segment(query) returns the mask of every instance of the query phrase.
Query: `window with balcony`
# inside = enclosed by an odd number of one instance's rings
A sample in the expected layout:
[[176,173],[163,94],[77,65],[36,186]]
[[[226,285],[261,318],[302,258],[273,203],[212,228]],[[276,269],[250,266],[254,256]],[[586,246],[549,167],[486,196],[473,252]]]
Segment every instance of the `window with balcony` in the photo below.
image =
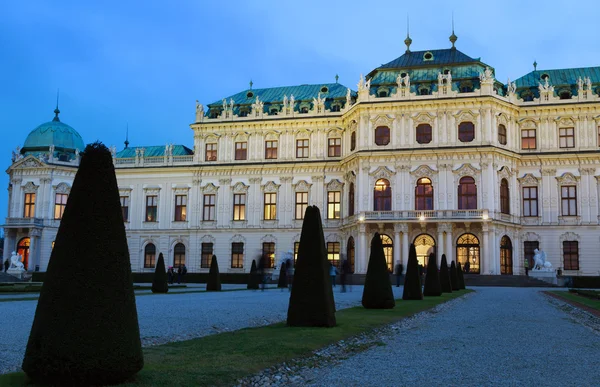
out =
[[328,191],[327,217],[329,219],[340,219],[341,201],[341,191]]
[[340,157],[341,155],[341,138],[332,138],[328,139],[328,157]]
[[477,209],[477,190],[474,178],[470,177],[464,177],[460,179],[458,189],[458,209],[462,210],[466,210]]
[[66,205],[68,197],[68,194],[60,193],[56,193],[55,196],[54,217],[54,219],[62,219]]
[[381,146],[388,145],[390,141],[390,131],[389,127],[385,126],[380,126],[375,129],[375,144]]
[[154,268],[155,264],[156,252],[156,248],[154,244],[150,243],[149,243],[145,246],[144,251],[144,268]]
[[559,147],[562,148],[574,148],[574,128],[559,128]]
[[276,218],[276,208],[277,194],[275,193],[265,193],[264,196],[264,220],[275,220]]
[[232,244],[231,267],[232,268],[243,268],[244,254],[244,243],[240,242],[233,242]]
[[355,207],[354,209],[355,203],[355,199],[354,184],[352,181],[349,185],[348,202],[348,214],[349,216],[353,216],[355,212]]
[[498,142],[502,145],[506,145],[507,143],[507,131],[505,125],[501,124],[499,124],[498,127]]
[[561,186],[561,210],[562,208],[561,216],[577,216],[577,199],[576,186]]
[[536,130],[534,129],[523,129],[525,130],[521,130],[521,149],[524,150],[532,150],[536,149]]
[[500,189],[500,207],[501,213],[506,214],[510,214],[510,206],[509,191],[509,187],[507,179],[503,179],[501,180]]
[[147,196],[146,197],[146,212],[145,221],[148,222],[156,222],[157,220],[157,196],[153,195],[149,195]]
[[122,214],[124,222],[128,222],[129,220],[129,212],[130,200],[129,196],[121,196],[120,199]]
[[335,267],[339,268],[340,266],[340,243],[338,242],[327,242],[327,258],[330,264],[331,264]]
[[209,268],[210,266],[211,261],[213,253],[213,243],[203,242],[201,245],[201,268]]
[[25,193],[24,200],[24,208],[23,217],[26,218],[33,218],[35,215],[35,206],[36,194],[34,193]]
[[265,159],[277,159],[278,155],[278,141],[274,140],[267,140],[269,141],[265,141]]
[[538,191],[537,187],[523,187],[523,217],[538,217]]
[[422,144],[427,144],[431,142],[432,140],[432,129],[431,125],[424,123],[423,124],[419,124],[416,128],[416,139],[417,143]]
[[246,160],[247,158],[247,142],[236,142],[235,145],[235,160]]
[[391,211],[391,187],[389,181],[385,179],[379,179],[376,183],[374,189],[374,211]]
[[205,146],[205,161],[216,161],[217,159],[217,143],[207,143]]
[[296,157],[299,158],[308,158],[309,156],[309,140],[307,139],[300,139],[296,141]]
[[458,127],[458,133],[459,141],[464,142],[471,142],[474,140],[475,134],[475,128],[473,123],[468,121],[466,122],[461,122]]
[[245,213],[245,208],[246,194],[234,194],[233,216],[233,220],[236,221],[242,220],[246,220]]
[[270,268],[274,267],[275,261],[275,243],[273,242],[263,242],[263,250],[262,248],[263,255],[262,255],[266,260],[267,267]]
[[214,194],[205,194],[203,198],[203,221],[214,221],[215,219],[215,203],[216,195]]
[[415,190],[415,210],[433,210],[434,204],[434,194],[431,180],[425,177],[418,180]]
[[300,220],[304,219],[304,215],[308,206],[308,192],[296,192],[295,197],[296,197],[295,202],[295,219]]
[[178,268],[184,265],[185,265],[185,261],[186,253],[185,245],[181,243],[177,243],[174,248],[174,258],[173,260],[175,269],[176,268]]
[[578,245],[578,241],[563,241],[563,252],[564,270],[579,270],[579,258]]
[[187,205],[187,195],[176,195],[175,198],[175,213],[174,220],[177,221],[186,221]]

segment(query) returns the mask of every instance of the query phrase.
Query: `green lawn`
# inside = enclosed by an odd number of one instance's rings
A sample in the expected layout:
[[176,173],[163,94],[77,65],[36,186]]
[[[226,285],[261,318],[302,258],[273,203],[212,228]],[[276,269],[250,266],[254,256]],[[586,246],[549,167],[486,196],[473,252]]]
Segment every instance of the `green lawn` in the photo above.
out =
[[[369,310],[359,307],[341,310],[336,313],[337,326],[333,328],[290,328],[281,323],[263,327],[251,328],[208,336],[192,340],[144,348],[145,368],[131,381],[122,386],[181,386],[204,385],[232,385],[239,379],[279,363],[296,358],[310,355],[312,351],[355,335],[396,321],[471,292],[469,289],[435,297],[427,297],[422,301],[406,301],[398,300],[395,308],[387,310]],[[27,386],[26,376],[22,373],[0,375],[0,385]]]
[[594,309],[600,311],[600,300],[595,300],[585,297],[579,295],[574,293],[570,293],[565,291],[552,291],[551,293],[568,300],[574,301]]

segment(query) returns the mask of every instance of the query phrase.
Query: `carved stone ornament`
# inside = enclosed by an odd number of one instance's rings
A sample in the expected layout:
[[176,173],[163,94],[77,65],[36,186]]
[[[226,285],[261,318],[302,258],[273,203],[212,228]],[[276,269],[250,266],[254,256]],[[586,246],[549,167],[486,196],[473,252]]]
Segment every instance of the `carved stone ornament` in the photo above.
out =
[[235,137],[235,142],[247,142],[249,137],[248,134],[242,133],[237,133]]
[[249,188],[249,186],[241,182],[237,182],[234,186],[231,187],[233,193],[247,193]]
[[216,240],[214,236],[210,235],[205,235],[201,238],[201,242],[206,243],[211,243],[215,244]]
[[519,183],[520,181],[521,186],[538,186],[539,184],[539,178],[535,177],[532,173],[527,173],[522,177],[518,178]]
[[66,194],[70,193],[70,191],[71,187],[67,184],[63,182],[61,182],[56,186],[54,187],[55,191],[55,193]]
[[272,193],[277,193],[279,189],[280,185],[276,184],[272,181],[270,181],[261,187],[263,192]]
[[332,234],[328,234],[325,239],[326,242],[341,242],[339,235],[335,233],[330,233]]
[[512,175],[512,173],[509,167],[505,166],[503,166],[498,172],[498,179],[500,182],[503,178],[504,179],[510,180],[510,178]]
[[245,245],[245,238],[240,234],[235,234],[230,238],[230,242],[233,243],[244,243]]
[[177,194],[181,195],[182,194],[187,194],[189,191],[190,187],[185,186],[183,187],[181,186],[177,187],[177,186],[172,188],[174,193]]
[[33,168],[42,167],[46,165],[40,161],[32,156],[31,156],[22,161],[18,166],[18,167],[29,168]]
[[219,179],[219,183],[221,186],[230,185],[232,181],[232,179],[230,178],[221,178],[223,179]]
[[470,164],[469,163],[465,163],[460,166],[460,167],[453,171],[459,178],[466,176],[469,176],[474,177],[478,174],[479,170],[474,167]]
[[375,127],[380,126],[391,126],[394,118],[389,115],[378,115],[371,119]]
[[311,131],[307,129],[301,129],[297,131],[296,132],[296,139],[309,139],[310,137]]
[[206,143],[208,144],[213,143],[217,143],[219,138],[214,135],[210,135],[206,137],[205,142]]
[[208,184],[202,187],[201,188],[201,189],[204,194],[216,194],[218,191],[219,187],[216,186],[212,183],[208,183]]
[[432,125],[433,121],[434,123],[435,116],[428,113],[422,112],[413,115],[413,119],[415,126],[420,125],[418,124],[426,123]]
[[145,195],[159,195],[161,188],[159,187],[145,187],[144,189]]
[[263,243],[267,242],[266,243],[272,242],[270,243],[275,243],[277,242],[277,238],[276,238],[271,234],[267,234],[261,238],[261,242]]
[[536,122],[531,119],[525,119],[519,123],[520,128],[523,129],[536,129],[537,127],[537,126]]
[[294,184],[293,185],[294,191],[297,192],[306,192],[310,191],[312,184],[307,183],[305,180],[301,180]]
[[391,171],[387,166],[381,166],[368,174],[371,176],[377,180],[377,179],[384,178],[389,180],[390,179],[395,175],[395,172]]
[[327,185],[327,189],[330,191],[340,191],[343,189],[344,183],[341,182],[337,179],[333,179],[335,180],[331,180]]
[[558,126],[563,127],[574,127],[575,125],[574,120],[569,117],[558,117],[554,120],[556,121]]
[[253,178],[249,178],[249,182],[252,184],[261,184],[262,180],[262,178],[260,177],[251,177]]
[[540,242],[541,240],[540,235],[536,233],[532,232],[527,232],[523,234],[521,238],[524,241],[536,241]]
[[37,192],[38,186],[36,186],[33,182],[29,181],[22,187],[24,193],[33,193]]
[[265,135],[265,140],[268,141],[278,140],[279,139],[279,135],[277,133],[273,132],[270,132]]
[[559,185],[576,185],[580,179],[580,177],[579,176],[575,176],[571,173],[569,172],[565,172],[560,176],[556,177],[557,180]]
[[438,173],[438,171],[433,170],[433,169],[426,165],[422,165],[410,173],[413,177],[413,178],[418,179],[425,177],[430,178]]
[[465,121],[472,121],[474,125],[475,123],[476,125],[476,119],[479,114],[479,112],[475,111],[475,112],[468,110],[460,110],[453,114],[458,124],[459,123]]
[[351,131],[355,130],[358,126],[357,122],[355,121],[357,120],[353,120],[349,123],[348,128]]
[[331,127],[327,132],[328,138],[334,138],[339,137],[341,136],[343,132],[341,128],[335,127]]
[[569,232],[562,234],[559,239],[561,243],[561,247],[562,246],[562,242],[567,241],[580,241],[580,236],[577,234],[572,232]]

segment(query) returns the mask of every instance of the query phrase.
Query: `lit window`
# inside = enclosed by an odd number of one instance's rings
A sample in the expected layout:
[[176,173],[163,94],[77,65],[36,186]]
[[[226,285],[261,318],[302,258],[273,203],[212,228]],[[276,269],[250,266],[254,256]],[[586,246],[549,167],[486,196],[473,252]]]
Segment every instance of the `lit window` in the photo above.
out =
[[275,220],[276,218],[276,204],[277,194],[275,193],[265,193],[264,196],[264,220]]
[[25,193],[24,208],[24,213],[23,217],[26,218],[33,218],[35,215],[35,206],[36,194],[34,193]]
[[536,130],[534,129],[525,129],[521,131],[522,144],[521,147],[522,150],[531,150],[536,149]]
[[186,221],[187,199],[187,195],[176,195],[175,198],[175,216],[174,220],[177,221]]
[[328,200],[327,219],[340,219],[341,196],[341,191],[328,191]]
[[327,258],[330,263],[335,267],[339,267],[340,253],[340,243],[338,242],[327,242]]
[[304,219],[304,215],[306,210],[308,206],[308,192],[296,192],[295,218],[295,219],[299,220]]
[[245,220],[245,207],[246,195],[244,194],[234,194],[233,220]]
[[265,258],[266,259],[267,267],[271,268],[274,267],[275,259],[275,243],[273,242],[263,242],[263,258]]
[[231,268],[243,268],[244,254],[244,243],[238,242],[233,242],[232,245]]
[[174,250],[174,260],[173,260],[175,269],[176,268],[178,268],[184,265],[185,265],[185,246],[181,243],[179,243],[175,245]]
[[391,211],[391,187],[389,181],[386,179],[379,179],[376,183],[374,189],[374,211]]
[[62,219],[66,205],[66,203],[68,198],[68,194],[57,193],[55,196],[54,219]]
[[148,222],[156,222],[157,220],[157,196],[147,196],[146,199],[146,214],[145,221]]
[[434,194],[431,180],[428,178],[422,178],[417,181],[417,185],[415,189],[415,210],[433,210],[433,204]]
[[145,246],[144,253],[144,268],[154,268],[155,264],[156,250],[155,244],[150,243]]

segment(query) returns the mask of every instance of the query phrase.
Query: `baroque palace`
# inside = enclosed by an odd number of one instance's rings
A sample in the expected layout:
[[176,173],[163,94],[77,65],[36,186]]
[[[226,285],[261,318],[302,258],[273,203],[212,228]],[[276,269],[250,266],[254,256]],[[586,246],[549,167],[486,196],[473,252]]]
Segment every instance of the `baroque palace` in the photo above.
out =
[[[421,264],[430,251],[470,265],[471,273],[507,275],[524,273],[524,261],[532,258],[536,247],[545,251],[551,264],[565,275],[588,276],[600,274],[600,216],[598,202],[600,191],[600,67],[545,70],[537,69],[505,85],[495,79],[494,68],[457,50],[455,34],[450,36],[452,48],[412,52],[408,36],[406,53],[360,77],[356,91],[337,83],[255,89],[251,87],[204,107],[197,102],[193,134],[193,149],[179,145],[112,148],[133,272],[153,272],[158,253],[163,252],[170,266],[186,265],[191,272],[208,271],[211,254],[217,255],[221,272],[248,273],[252,260],[268,254],[272,267],[293,256],[298,245],[304,212],[309,204],[321,208],[329,260],[336,264],[347,258],[356,274],[366,272],[370,239],[375,231],[381,233],[390,270],[399,261],[406,267],[409,245],[415,243]],[[60,120],[58,107],[53,120],[34,129],[13,155],[9,173],[9,212],[5,224],[4,260],[15,250],[22,255],[26,270],[45,270],[84,145],[81,135]]]

